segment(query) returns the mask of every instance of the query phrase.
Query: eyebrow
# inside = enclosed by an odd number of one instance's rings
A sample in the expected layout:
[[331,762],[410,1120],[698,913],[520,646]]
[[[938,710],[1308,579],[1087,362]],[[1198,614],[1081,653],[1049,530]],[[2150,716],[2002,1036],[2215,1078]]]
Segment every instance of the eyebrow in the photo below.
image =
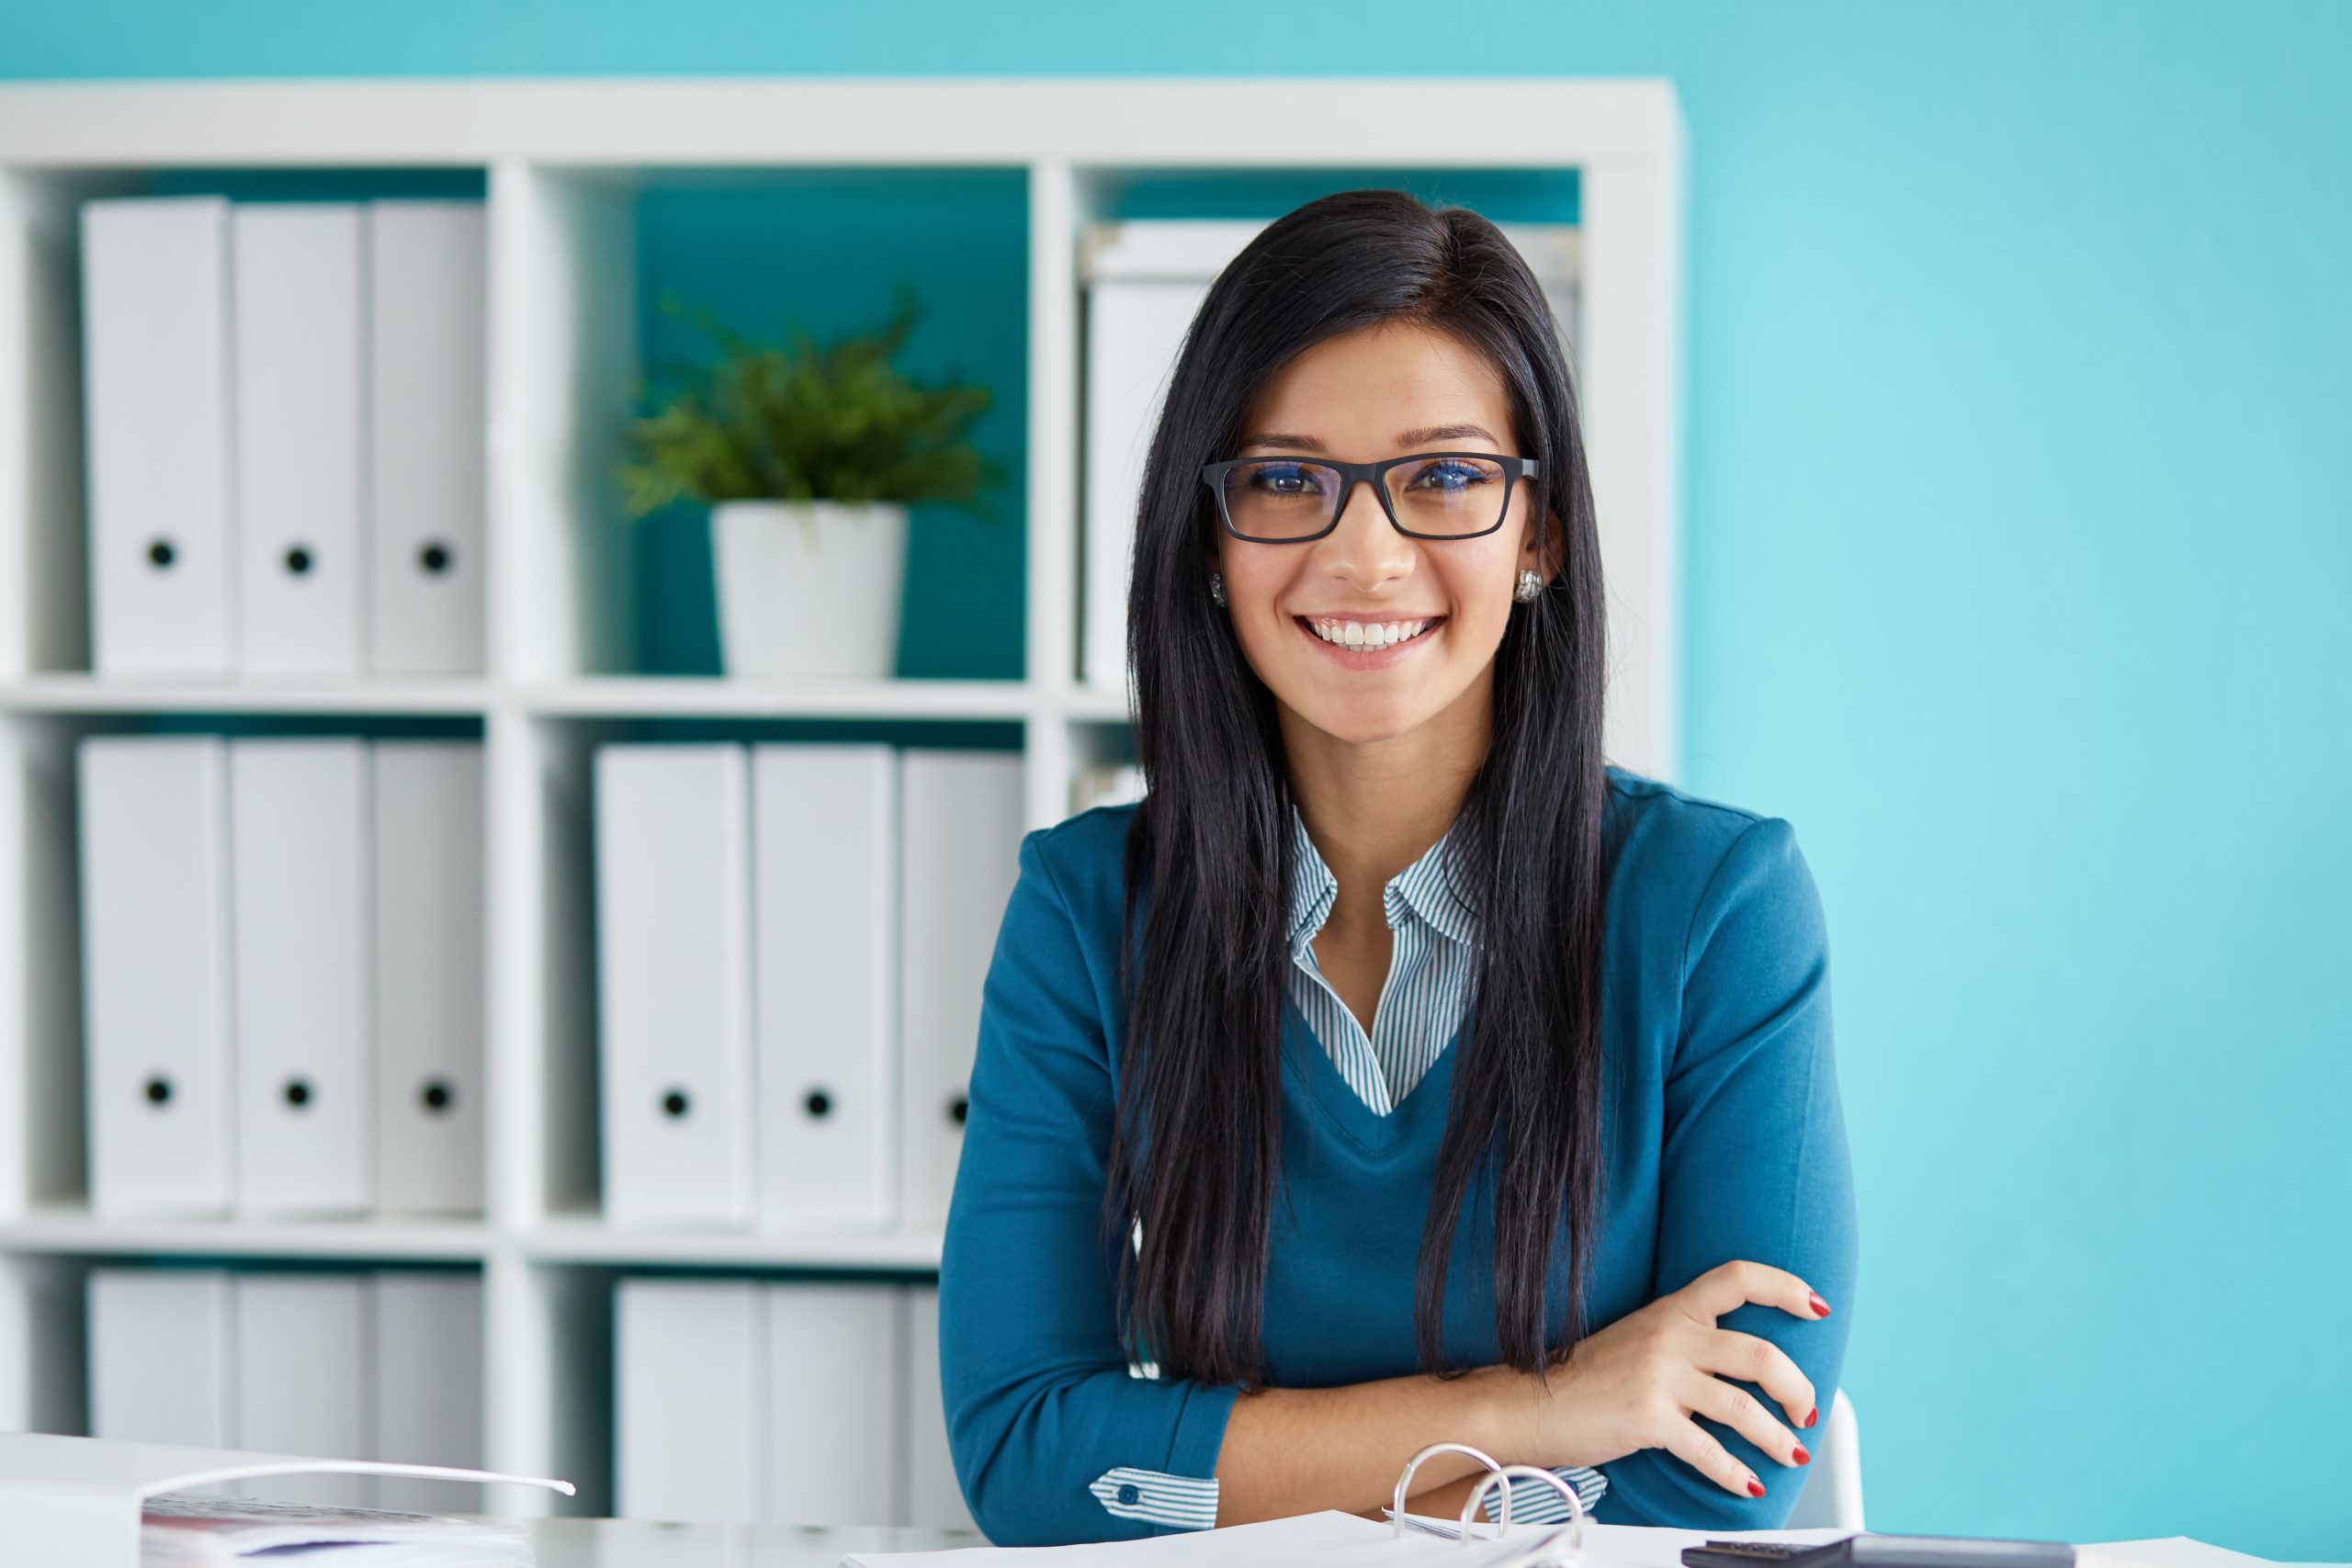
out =
[[[1408,449],[1435,441],[1475,437],[1498,447],[1500,444],[1496,436],[1480,425],[1463,423],[1426,427],[1402,432],[1395,438],[1398,447]],[[1268,447],[1319,454],[1328,450],[1318,439],[1310,435],[1278,432],[1255,434],[1240,443],[1241,448]]]

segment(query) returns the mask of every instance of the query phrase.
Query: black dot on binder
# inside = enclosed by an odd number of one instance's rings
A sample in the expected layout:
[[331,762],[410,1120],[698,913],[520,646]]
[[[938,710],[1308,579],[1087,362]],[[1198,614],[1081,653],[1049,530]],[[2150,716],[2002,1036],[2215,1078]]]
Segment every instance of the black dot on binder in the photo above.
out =
[[431,1112],[439,1113],[447,1111],[453,1104],[455,1098],[454,1090],[447,1080],[436,1077],[426,1081],[421,1088],[419,1099],[424,1107]]
[[831,1096],[823,1089],[814,1089],[807,1095],[804,1103],[808,1114],[814,1119],[822,1119],[828,1116],[831,1109]]
[[950,1119],[959,1126],[966,1122],[968,1111],[968,1098],[958,1094],[950,1100],[947,1109]]
[[147,553],[151,563],[158,568],[168,568],[173,565],[176,556],[175,547],[167,539],[158,538],[150,543]]
[[284,558],[285,566],[289,574],[298,576],[306,575],[313,562],[311,553],[305,547],[296,546],[288,549]]
[[284,1098],[288,1104],[298,1109],[307,1106],[311,1097],[311,1090],[306,1080],[300,1078],[288,1079],[283,1089]]
[[160,1106],[169,1103],[173,1093],[171,1082],[167,1077],[158,1076],[147,1079],[144,1088],[144,1094],[147,1100],[153,1104]]
[[453,552],[450,547],[439,540],[424,545],[419,553],[419,563],[428,575],[438,575],[444,573],[453,562]]
[[690,1098],[682,1090],[674,1089],[664,1094],[661,1103],[664,1113],[673,1118],[684,1118],[690,1109]]

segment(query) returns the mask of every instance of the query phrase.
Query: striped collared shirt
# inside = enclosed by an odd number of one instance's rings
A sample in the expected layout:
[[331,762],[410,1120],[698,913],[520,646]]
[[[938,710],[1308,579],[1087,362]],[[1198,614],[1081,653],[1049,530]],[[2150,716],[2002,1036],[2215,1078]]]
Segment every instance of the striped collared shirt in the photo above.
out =
[[1385,920],[1392,932],[1391,966],[1379,996],[1369,1034],[1323,976],[1312,944],[1329,917],[1339,887],[1295,807],[1292,808],[1294,860],[1288,938],[1293,963],[1285,976],[1289,994],[1345,1081],[1375,1113],[1387,1115],[1421,1078],[1447,1046],[1462,1019],[1476,956],[1476,915],[1452,890],[1465,884],[1451,857],[1456,829],[1451,828],[1414,863],[1386,883],[1383,894]]
[[[1333,908],[1338,885],[1294,806],[1294,865],[1288,939],[1293,963],[1285,976],[1287,991],[1344,1079],[1375,1113],[1388,1115],[1442,1055],[1462,1021],[1479,940],[1476,913],[1452,891],[1465,885],[1453,857],[1453,828],[1384,887],[1384,910],[1392,933],[1392,958],[1368,1034],[1318,969],[1312,944]],[[1089,1488],[1105,1509],[1114,1515],[1170,1528],[1207,1529],[1215,1524],[1219,1483],[1213,1477],[1191,1477],[1123,1465],[1103,1472]],[[1523,1523],[1564,1523],[1571,1515],[1566,1500],[1548,1485],[1518,1484],[1510,1504],[1513,1519]],[[1607,1476],[1588,1466],[1555,1468],[1589,1512],[1608,1487]],[[1157,1366],[1139,1361],[1129,1370],[1137,1377],[1157,1377]],[[1498,1495],[1488,1500],[1489,1516],[1501,1506]]]

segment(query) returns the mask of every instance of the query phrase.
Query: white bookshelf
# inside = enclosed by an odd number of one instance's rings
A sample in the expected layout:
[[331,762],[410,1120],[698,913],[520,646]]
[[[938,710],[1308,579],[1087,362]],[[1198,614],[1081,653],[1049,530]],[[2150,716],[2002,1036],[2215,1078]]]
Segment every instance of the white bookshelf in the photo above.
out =
[[[579,1512],[609,1511],[610,1279],[635,1267],[923,1274],[937,1269],[936,1229],[831,1235],[616,1231],[597,1216],[587,806],[589,750],[601,739],[661,720],[753,727],[782,719],[994,726],[1020,739],[1030,827],[1067,817],[1075,771],[1123,749],[1127,694],[1075,680],[1080,606],[1078,241],[1128,176],[1313,170],[1576,171],[1581,263],[1577,358],[1611,597],[1611,759],[1672,776],[1683,129],[1673,90],[1664,81],[1556,79],[820,79],[25,84],[0,86],[0,1428],[79,1429],[82,1273],[95,1261],[138,1257],[479,1264],[485,1280],[487,1461],[497,1469],[580,1480]],[[204,686],[104,680],[87,672],[75,210],[89,197],[138,192],[173,171],[444,171],[479,180],[489,208],[488,671],[461,680]],[[73,751],[79,737],[164,716],[480,734],[487,750],[487,1213],[461,1221],[109,1223],[84,1204]],[[901,167],[1021,170],[1026,181],[1025,493],[1004,500],[1025,536],[1025,679],[746,683],[633,674],[627,666],[631,591],[601,434],[627,412],[638,352],[635,200],[649,188]]]

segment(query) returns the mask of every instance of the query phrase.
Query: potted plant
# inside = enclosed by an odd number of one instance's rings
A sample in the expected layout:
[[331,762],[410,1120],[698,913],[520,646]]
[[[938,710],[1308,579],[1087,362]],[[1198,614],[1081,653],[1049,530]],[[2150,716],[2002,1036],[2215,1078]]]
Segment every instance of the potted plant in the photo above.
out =
[[[820,345],[796,322],[785,345],[758,343],[669,298],[661,308],[695,323],[718,345],[716,360],[673,372],[673,387],[657,412],[629,422],[620,476],[633,521],[684,499],[709,504],[723,662],[728,675],[889,678],[895,673],[910,502],[944,501],[992,518],[978,491],[1003,482],[1003,469],[966,439],[972,423],[991,405],[987,388],[956,383],[917,386],[891,365],[919,314],[910,286],[901,281],[892,319],[879,333],[849,335]],[[640,404],[650,400],[650,382],[640,384]]]

